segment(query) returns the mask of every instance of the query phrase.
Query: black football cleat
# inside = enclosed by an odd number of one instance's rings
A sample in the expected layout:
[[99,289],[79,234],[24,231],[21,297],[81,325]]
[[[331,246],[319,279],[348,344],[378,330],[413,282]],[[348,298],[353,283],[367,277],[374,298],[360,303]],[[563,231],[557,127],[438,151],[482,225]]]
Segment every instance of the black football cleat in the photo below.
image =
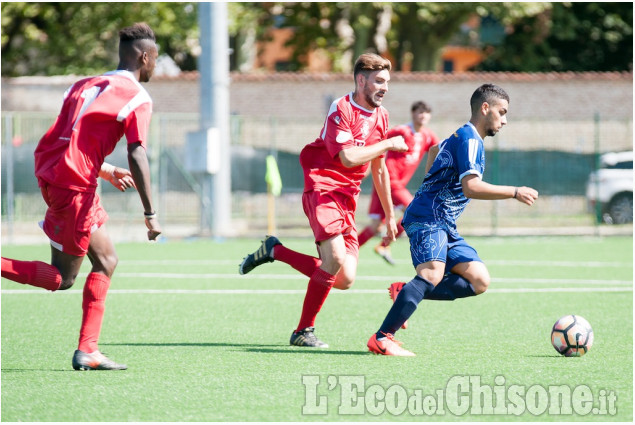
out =
[[72,360],[72,367],[76,370],[126,370],[127,366],[122,364],[118,364],[111,360],[100,352],[98,350],[91,353],[87,353],[79,350],[75,350]]
[[281,242],[274,236],[267,235],[263,241],[259,249],[254,252],[254,253],[247,255],[239,266],[239,273],[244,276],[255,268],[265,263],[274,261],[273,254],[273,247],[277,245],[281,245]]
[[318,348],[329,348],[328,344],[321,341],[315,336],[314,332],[315,328],[313,327],[308,327],[298,332],[293,332],[290,339],[290,345],[299,346]]

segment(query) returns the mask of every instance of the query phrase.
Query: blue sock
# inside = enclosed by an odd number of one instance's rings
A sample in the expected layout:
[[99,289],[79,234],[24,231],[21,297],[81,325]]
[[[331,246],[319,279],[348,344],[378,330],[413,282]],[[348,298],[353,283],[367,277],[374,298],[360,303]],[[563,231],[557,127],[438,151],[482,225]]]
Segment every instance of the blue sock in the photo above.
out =
[[385,334],[394,334],[401,326],[413,313],[416,309],[418,304],[423,300],[425,296],[433,291],[434,285],[421,277],[417,276],[414,279],[407,283],[399,293],[392,307],[388,313],[377,334],[377,338],[385,337]]
[[449,273],[442,280],[426,298],[429,300],[454,300],[458,298],[463,298],[477,295],[476,294],[473,287],[468,280],[457,274]]

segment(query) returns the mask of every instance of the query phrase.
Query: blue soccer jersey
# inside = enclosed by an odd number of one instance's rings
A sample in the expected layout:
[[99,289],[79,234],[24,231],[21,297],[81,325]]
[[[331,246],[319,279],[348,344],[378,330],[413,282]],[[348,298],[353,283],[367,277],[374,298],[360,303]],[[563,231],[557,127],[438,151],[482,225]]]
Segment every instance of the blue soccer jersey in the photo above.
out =
[[485,157],[482,139],[473,125],[468,122],[448,138],[439,144],[439,152],[431,168],[424,178],[423,182],[411,203],[405,211],[402,223],[405,228],[412,224],[418,224],[424,227],[432,226],[445,228],[451,235],[458,235],[456,228],[456,221],[470,201],[464,194],[460,183],[464,176],[474,174],[482,178],[485,165]]

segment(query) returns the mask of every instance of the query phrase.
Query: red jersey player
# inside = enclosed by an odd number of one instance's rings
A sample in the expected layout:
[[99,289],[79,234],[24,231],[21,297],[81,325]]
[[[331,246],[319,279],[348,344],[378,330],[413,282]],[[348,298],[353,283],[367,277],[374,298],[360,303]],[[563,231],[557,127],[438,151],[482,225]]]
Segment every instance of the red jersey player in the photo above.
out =
[[[402,136],[409,148],[407,152],[387,152],[386,157],[386,165],[389,171],[392,200],[395,209],[404,210],[414,198],[406,187],[426,153],[433,146],[438,144],[439,140],[432,130],[427,127],[431,117],[431,109],[424,101],[417,101],[411,105],[412,122],[398,126],[388,131],[387,137]],[[385,216],[375,189],[373,187],[369,209],[369,216],[372,222],[359,233],[359,243],[360,247],[380,231]],[[390,254],[390,247],[391,239],[385,239],[375,247],[374,251],[389,263],[395,264]],[[404,232],[400,218],[397,223],[398,229],[397,238]]]
[[285,262],[310,278],[300,320],[290,339],[291,345],[325,348],[329,346],[316,338],[314,332],[314,321],[332,287],[343,289],[349,289],[355,280],[359,248],[354,217],[362,180],[370,164],[373,180],[387,220],[387,238],[394,238],[397,230],[390,194],[390,180],[383,155],[389,151],[407,151],[407,146],[402,138],[386,139],[388,127],[388,113],[381,105],[384,96],[387,92],[391,62],[375,54],[363,54],[357,60],[354,67],[355,91],[334,101],[329,110],[319,137],[303,149],[300,155],[300,162],[304,172],[303,208],[313,231],[319,255],[319,259],[286,248],[275,236],[267,236],[258,250],[244,258],[239,268],[240,274],[245,274],[262,264],[276,260]]
[[[73,355],[72,365],[75,370],[119,370],[128,368],[105,357],[98,349],[97,343],[101,328],[107,291],[118,260],[113,243],[105,228],[107,216],[95,191],[98,176],[110,181],[121,191],[134,186],[140,195],[149,239],[154,240],[162,232],[152,205],[148,160],[146,154],[147,134],[152,111],[152,102],[147,92],[138,82],[148,82],[154,69],[158,51],[153,30],[145,24],[135,24],[120,31],[119,64],[116,71],[78,81],[65,94],[62,109],[56,121],[40,141],[35,151],[35,172],[47,209],[42,228],[51,242],[51,265],[38,261],[24,261],[2,258],[2,277],[18,282],[54,291],[68,289],[73,285],[85,255],[89,257],[92,267],[84,285],[82,306],[83,312],[78,348]],[[130,171],[107,164],[103,159],[111,153],[124,134],[127,140]]]

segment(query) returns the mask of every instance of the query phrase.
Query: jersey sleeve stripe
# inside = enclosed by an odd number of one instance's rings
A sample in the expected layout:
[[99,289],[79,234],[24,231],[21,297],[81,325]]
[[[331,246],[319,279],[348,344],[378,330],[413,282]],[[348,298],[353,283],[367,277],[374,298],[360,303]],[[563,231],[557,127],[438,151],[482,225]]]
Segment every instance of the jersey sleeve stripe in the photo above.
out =
[[323,140],[325,139],[327,133],[327,129],[329,121],[330,116],[337,111],[338,104],[342,97],[340,97],[332,102],[328,111],[320,138]]
[[459,176],[459,183],[465,176],[470,175],[476,175],[480,178],[482,179],[482,174],[478,171],[474,169],[471,169],[464,172],[464,173]]
[[475,139],[469,139],[469,160],[471,164],[476,164],[476,160],[478,151],[478,141]]
[[120,111],[117,117],[117,121],[121,122],[127,118],[133,111],[141,105],[145,103],[153,103],[148,93],[144,90],[142,90],[129,101]]

